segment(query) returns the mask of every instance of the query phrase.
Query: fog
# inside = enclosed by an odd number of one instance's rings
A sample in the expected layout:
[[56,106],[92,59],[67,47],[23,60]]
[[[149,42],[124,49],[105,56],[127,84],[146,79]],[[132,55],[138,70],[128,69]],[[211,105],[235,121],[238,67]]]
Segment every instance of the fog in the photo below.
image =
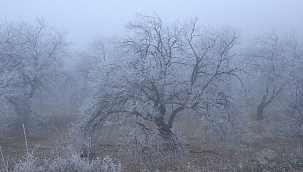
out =
[[303,17],[303,0],[250,0],[126,0],[122,1],[98,0],[55,0],[51,1],[35,0],[1,0],[0,8],[0,171],[80,171],[84,172],[99,171],[289,171],[303,171]]
[[186,1],[180,0],[168,0],[164,1],[160,0],[134,0],[120,1],[90,0],[86,1],[74,0],[67,0],[63,1],[59,0],[48,1],[32,0],[28,1],[10,0],[2,0],[0,3],[0,16],[1,20],[14,21],[21,19],[27,22],[33,22],[38,18],[43,17],[49,25],[68,31],[68,38],[74,43],[73,48],[78,49],[82,49],[97,34],[104,36],[115,34],[122,31],[125,23],[134,18],[136,13],[151,15],[155,13],[159,15],[164,22],[185,21],[194,15],[199,18],[201,24],[219,25],[226,24],[236,28],[241,31],[241,38],[245,39],[250,36],[262,32],[267,32],[274,29],[279,32],[286,32],[295,31],[298,35],[302,35],[303,29],[303,1],[299,0],[286,1],[284,0],[257,0],[251,1],[229,0],[190,0]]

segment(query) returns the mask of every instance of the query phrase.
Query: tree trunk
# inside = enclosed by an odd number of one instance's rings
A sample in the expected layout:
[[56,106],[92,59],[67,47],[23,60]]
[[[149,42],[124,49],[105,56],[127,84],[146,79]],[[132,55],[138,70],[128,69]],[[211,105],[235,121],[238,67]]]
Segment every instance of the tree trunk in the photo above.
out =
[[[260,104],[258,105],[257,110],[257,120],[263,120],[264,116],[264,109],[267,105],[271,103],[272,99],[270,99],[267,101],[266,102],[267,96],[268,95],[264,95],[262,99]],[[273,96],[272,97],[273,99]]]
[[280,87],[277,92],[276,89],[273,89],[272,94],[268,100],[266,99],[269,97],[267,97],[269,93],[269,87],[267,87],[266,90],[266,95],[263,95],[263,97],[260,104],[258,105],[257,110],[257,118],[258,120],[262,120],[263,119],[264,109],[266,107],[271,103],[278,94],[282,91],[283,87]]
[[174,134],[171,130],[170,128],[162,127],[164,128],[160,128],[159,131],[161,136],[163,137],[165,146],[170,150],[176,150],[177,148],[176,138]]
[[263,105],[262,103],[258,105],[257,112],[257,120],[262,120],[263,119],[264,109],[265,108],[264,103]]
[[171,128],[172,126],[165,123],[164,120],[164,116],[166,112],[166,109],[164,105],[160,105],[159,108],[160,114],[159,116],[155,118],[155,123],[158,127],[159,132],[162,137],[163,137],[165,146],[170,150],[176,150],[177,148],[176,138],[174,134],[171,130]]

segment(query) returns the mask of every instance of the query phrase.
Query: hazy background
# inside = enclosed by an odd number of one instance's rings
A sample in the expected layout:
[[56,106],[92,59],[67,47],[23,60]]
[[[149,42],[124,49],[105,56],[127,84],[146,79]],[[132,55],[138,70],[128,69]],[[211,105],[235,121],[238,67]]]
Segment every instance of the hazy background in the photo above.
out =
[[[133,168],[125,171],[211,171],[303,171],[303,61],[303,0],[53,0],[0,0],[0,171],[88,171],[94,168],[111,169],[116,163],[121,162],[123,166]],[[206,32],[215,35],[196,37],[189,40],[187,35],[176,35],[171,38],[169,34],[151,37],[151,46],[142,41],[143,36],[131,29],[132,38],[117,37],[128,44],[114,44],[104,40],[105,47],[87,47],[88,43],[98,35],[107,36],[124,32],[124,24],[136,18],[135,13],[154,16],[158,14],[165,26],[177,20],[181,22],[187,21],[195,15],[200,19],[198,25],[229,25],[238,29],[241,33],[242,46],[234,46],[233,32],[228,28]],[[65,42],[50,30],[52,26],[68,32],[67,39],[73,43],[70,50],[65,51]],[[263,36],[252,44],[248,44],[249,37],[276,29],[279,41]],[[44,32],[39,32],[39,25],[31,25],[40,17],[48,24]],[[293,31],[301,38],[297,40],[289,36],[287,41],[280,32],[289,33]],[[6,22],[13,22],[13,37]],[[114,159],[109,161],[101,159],[108,155]],[[102,41],[95,41],[95,45],[102,45]],[[148,34],[155,35],[155,31],[150,31]],[[18,26],[20,19],[25,22]]]
[[150,15],[156,13],[167,23],[177,20],[182,21],[186,20],[195,15],[199,18],[201,23],[215,25],[227,24],[237,28],[241,31],[242,39],[246,39],[249,36],[274,29],[279,32],[288,32],[295,31],[299,36],[303,36],[303,0],[114,0],[45,0],[0,0],[0,19],[8,21],[16,21],[20,18],[26,22],[33,22],[39,17],[43,17],[49,25],[68,31],[68,38],[75,43],[72,47],[76,49],[83,49],[92,38],[98,34],[106,36],[121,32],[126,22],[134,18],[136,13],[146,14]]

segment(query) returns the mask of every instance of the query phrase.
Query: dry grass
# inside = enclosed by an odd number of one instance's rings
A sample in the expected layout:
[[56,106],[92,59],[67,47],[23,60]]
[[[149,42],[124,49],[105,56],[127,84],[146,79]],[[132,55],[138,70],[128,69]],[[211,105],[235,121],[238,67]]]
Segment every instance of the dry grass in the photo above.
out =
[[[220,144],[211,133],[207,133],[204,127],[200,125],[198,121],[194,122],[184,117],[177,117],[173,130],[181,132],[187,141],[185,146],[187,153],[185,158],[182,162],[178,161],[174,162],[164,163],[159,166],[144,170],[157,171],[260,171],[264,170],[271,171],[303,171],[303,165],[302,160],[303,154],[303,138],[286,138],[274,139],[262,137],[262,131],[257,131],[250,133],[248,142],[242,143],[238,143],[229,146]],[[62,156],[68,152],[68,141],[66,137],[68,125],[68,123],[72,121],[70,117],[55,115],[50,118],[50,123],[58,129],[48,130],[49,134],[42,136],[28,136],[28,143],[29,151],[34,152],[34,155],[40,159],[49,158],[60,155]],[[115,143],[115,138],[122,136],[115,129],[113,134],[106,137],[95,146],[95,155],[101,157],[109,156],[120,160],[125,171],[143,171],[143,166],[135,162],[131,163],[131,157],[122,156],[118,150]],[[26,151],[24,137],[21,126],[13,131],[4,139],[0,143],[4,157],[9,161],[10,168],[23,157]],[[114,130],[109,128],[109,132]],[[255,126],[259,129],[261,127]]]

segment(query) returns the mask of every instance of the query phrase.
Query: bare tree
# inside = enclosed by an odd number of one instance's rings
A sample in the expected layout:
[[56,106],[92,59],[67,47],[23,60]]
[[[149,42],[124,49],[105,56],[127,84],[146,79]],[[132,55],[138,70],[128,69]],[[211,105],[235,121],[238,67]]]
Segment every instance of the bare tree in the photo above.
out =
[[[239,79],[237,75],[238,70],[233,61],[235,55],[230,51],[237,43],[239,36],[236,30],[226,26],[218,28],[207,28],[199,29],[196,17],[188,23],[181,24],[175,23],[169,26],[164,25],[158,16],[146,16],[138,15],[136,19],[126,25],[128,34],[121,38],[116,40],[110,54],[105,54],[105,60],[90,71],[91,85],[94,90],[92,94],[79,109],[80,117],[76,126],[81,127],[86,134],[91,135],[104,125],[121,123],[127,125],[136,126],[138,133],[156,133],[163,138],[165,147],[172,150],[178,149],[177,141],[172,129],[175,117],[179,114],[197,114],[202,118],[209,121],[218,133],[224,133],[228,130],[235,131],[236,127],[235,117],[241,115],[233,105],[230,93],[233,84]],[[145,139],[150,140],[151,136]]]
[[277,96],[281,94],[284,88],[289,84],[296,80],[294,74],[295,66],[297,66],[296,59],[301,56],[297,50],[295,50],[299,48],[295,39],[290,40],[291,35],[279,36],[274,30],[273,32],[260,35],[255,38],[246,50],[246,55],[248,58],[250,65],[249,65],[253,75],[256,80],[251,79],[258,85],[255,85],[256,89],[261,88],[262,99],[257,108],[257,119],[261,121],[264,117],[264,109],[275,100]]
[[287,34],[284,39],[286,47],[286,51],[288,51],[288,58],[291,63],[289,77],[291,80],[285,86],[284,91],[278,100],[280,105],[278,109],[277,118],[277,124],[279,121],[279,127],[276,127],[274,130],[281,135],[289,137],[303,137],[302,133],[303,129],[303,82],[302,84],[303,78],[303,44],[302,39],[299,39],[299,37],[293,33],[291,34]]
[[40,94],[49,95],[51,94],[57,78],[58,80],[62,73],[63,62],[62,59],[68,55],[66,49],[68,45],[65,40],[65,35],[54,29],[48,27],[44,20],[38,20],[34,25],[28,24],[22,21],[18,22],[11,22],[11,23],[4,21],[1,23],[0,38],[0,74],[8,73],[13,74],[12,77],[5,76],[5,78],[9,78],[3,84],[2,89],[7,91],[5,98],[14,109],[22,123],[27,123],[33,113],[31,108],[33,99],[35,95]]

